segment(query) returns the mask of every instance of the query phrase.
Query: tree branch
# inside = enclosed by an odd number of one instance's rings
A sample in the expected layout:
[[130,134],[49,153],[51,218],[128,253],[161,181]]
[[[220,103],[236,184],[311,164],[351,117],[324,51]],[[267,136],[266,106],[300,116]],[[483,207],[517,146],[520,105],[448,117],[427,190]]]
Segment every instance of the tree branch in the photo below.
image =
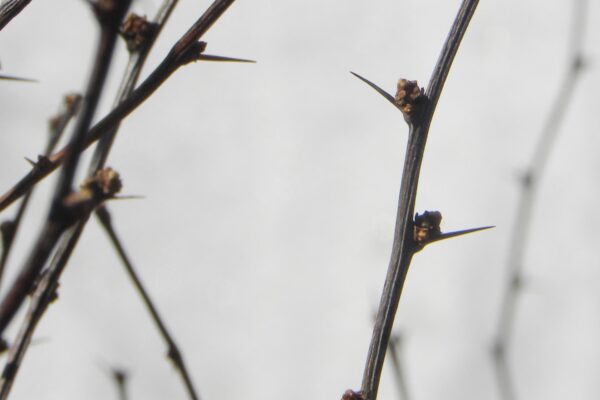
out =
[[[477,5],[479,0],[464,0],[460,8],[430,80],[424,100],[414,91],[411,82],[401,81],[396,99],[403,109],[404,116],[409,124],[409,136],[403,171],[395,231],[391,258],[385,282],[364,372],[361,390],[363,396],[369,400],[376,400],[385,355],[404,283],[411,260],[417,248],[413,238],[413,217],[420,169],[429,129],[437,103],[454,57]],[[405,100],[402,96],[408,96]]]
[[105,230],[113,246],[117,252],[126,270],[136,289],[141,297],[153,320],[167,346],[167,356],[173,363],[180,375],[183,381],[190,398],[194,400],[199,399],[188,371],[182,355],[178,347],[159,314],[148,293],[144,287],[131,262],[112,224],[112,218],[106,207],[101,207],[96,210],[96,215],[102,226]]
[[0,31],[15,17],[32,1],[30,0],[4,0],[0,6]]

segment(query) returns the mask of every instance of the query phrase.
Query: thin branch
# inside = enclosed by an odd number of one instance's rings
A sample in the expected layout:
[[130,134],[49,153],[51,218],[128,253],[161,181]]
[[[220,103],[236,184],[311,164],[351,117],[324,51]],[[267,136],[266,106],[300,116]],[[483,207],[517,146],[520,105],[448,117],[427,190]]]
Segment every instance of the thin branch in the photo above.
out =
[[[64,97],[59,113],[54,117],[50,119],[48,140],[43,155],[46,157],[53,152],[68,123],[78,111],[81,101],[81,96],[77,94],[69,94]],[[0,287],[4,274],[5,266],[17,233],[30,198],[33,192],[33,187],[23,198],[20,204],[15,217],[11,220],[4,221],[1,227],[3,238],[3,249],[0,261]]]
[[[403,110],[405,118],[409,124],[409,136],[404,165],[392,253],[365,367],[361,389],[362,395],[369,400],[376,400],[385,355],[404,283],[410,263],[417,247],[413,239],[413,217],[420,169],[430,124],[447,75],[460,43],[478,3],[478,0],[464,0],[461,6],[432,75],[424,100],[419,104],[419,93],[411,97],[414,92],[406,80],[398,87],[405,92],[399,91],[396,98]],[[407,93],[410,94],[405,104],[401,102]]]
[[131,262],[112,224],[111,216],[106,207],[96,209],[96,215],[102,226],[105,230],[111,242],[118,254],[129,276],[142,299],[163,339],[167,346],[167,356],[173,363],[180,375],[191,399],[199,399],[181,353],[172,336],[169,332],[164,322],[160,316],[147,291],[144,287]]
[[4,80],[22,82],[34,83],[38,82],[36,79],[26,78],[8,75],[0,74],[0,80]]
[[[140,86],[136,89],[112,111],[89,130],[82,148],[76,151],[82,151],[108,132],[142,103],[151,95],[181,66],[193,61],[196,61],[205,48],[206,44],[198,41],[201,37],[235,0],[215,0],[209,8],[197,21],[177,42],[165,58]],[[71,146],[67,146],[49,158],[49,163],[42,168],[33,169],[12,188],[0,198],[0,212],[21,196],[32,186],[48,175],[64,162],[66,154],[71,152]]]
[[[7,361],[2,373],[0,380],[0,400],[6,400],[9,394],[36,327],[50,302],[55,299],[58,282],[58,275],[55,271],[64,269],[65,263],[54,263],[54,269],[48,269],[41,277],[32,296],[28,311],[15,342],[10,348]],[[74,242],[71,246],[64,248],[64,252],[70,255],[74,248]],[[70,230],[76,231],[83,228],[83,224],[78,224]]]
[[0,6],[0,31],[15,17],[32,1],[30,0],[4,0]]
[[[90,137],[93,129],[89,132],[84,147],[88,146],[100,137],[102,133],[109,132],[122,118],[115,117],[117,109],[127,109],[123,104],[128,102],[143,101],[138,99],[148,97],[166,78],[180,66],[196,59],[199,54],[204,50],[205,44],[197,40],[222,14],[234,0],[216,0],[176,45],[163,62],[140,87],[108,116],[103,121],[110,117],[112,121],[108,123],[100,121],[96,126],[97,132],[102,131],[92,141]],[[92,204],[88,204],[78,215],[79,222],[63,235],[56,253],[47,270],[48,279],[41,282],[38,287],[45,299],[51,298],[63,270],[66,265],[91,212],[97,205],[96,199],[92,199]],[[2,332],[18,308],[19,304],[15,304],[14,297],[8,296],[0,306],[0,333]],[[34,312],[41,317],[48,302],[38,302]],[[176,347],[171,347],[170,358],[183,362]],[[10,364],[10,378],[5,385],[10,387],[14,378],[12,370],[18,368],[20,360],[15,368]],[[13,314],[3,323],[2,315],[3,307]],[[77,147],[66,146],[61,152],[61,163],[64,158],[64,154]],[[103,164],[102,156],[92,161],[92,166]],[[37,322],[26,321],[24,328],[33,325],[32,332]],[[159,15],[167,17],[170,11],[163,9]],[[187,390],[192,387],[188,377],[186,384]],[[102,151],[107,152],[111,145],[107,145]],[[159,71],[172,71],[163,75]],[[28,344],[24,344],[22,352],[23,354]],[[50,156],[50,166],[55,163]],[[152,90],[147,89],[153,85],[157,85]],[[136,96],[140,96],[135,100],[130,100]],[[72,152],[81,152],[83,148]],[[149,81],[154,83],[144,86]],[[160,77],[158,85],[156,76]],[[115,197],[112,192],[109,197]],[[191,397],[196,400],[195,394]],[[21,354],[19,359],[23,359]]]
[[116,1],[111,8],[111,2],[95,3],[95,9],[101,28],[100,38],[90,79],[69,147],[70,151],[66,153],[65,164],[61,172],[53,197],[50,211],[41,233],[36,242],[34,248],[22,268],[14,283],[0,305],[0,338],[27,295],[32,288],[35,280],[41,271],[54,247],[65,230],[79,219],[65,200],[72,190],[72,182],[85,139],[85,135],[89,128],[111,61],[120,23],[131,1]]
[[533,220],[533,209],[538,193],[541,180],[546,170],[547,163],[563,121],[571,103],[574,92],[584,66],[582,53],[583,37],[585,27],[587,8],[587,0],[575,0],[569,44],[569,52],[567,68],[557,92],[557,96],[552,104],[543,127],[531,161],[521,182],[521,195],[517,206],[516,217],[511,236],[511,241],[508,252],[508,260],[507,264],[508,280],[504,293],[492,350],[492,354],[500,391],[504,400],[512,400],[516,398],[507,355],[507,350],[510,345],[514,326],[519,295],[521,291],[525,252],[530,238],[530,231]]
[[395,379],[397,384],[400,400],[410,400],[402,359],[404,346],[403,345],[403,339],[402,335],[398,334],[391,337],[388,343],[389,350],[393,367],[395,372]]

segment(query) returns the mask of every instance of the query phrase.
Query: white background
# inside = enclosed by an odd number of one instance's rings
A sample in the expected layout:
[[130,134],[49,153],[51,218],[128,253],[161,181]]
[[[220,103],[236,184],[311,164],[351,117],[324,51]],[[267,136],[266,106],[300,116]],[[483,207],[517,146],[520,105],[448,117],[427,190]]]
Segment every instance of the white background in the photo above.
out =
[[[180,70],[124,123],[108,163],[122,174],[125,194],[144,195],[145,199],[111,204],[115,225],[159,309],[183,351],[197,389],[205,400],[252,399],[339,399],[346,388],[358,389],[390,252],[407,128],[399,111],[348,72],[354,70],[394,93],[397,78],[416,79],[425,86],[460,3],[456,0],[352,1],[258,1],[237,1],[203,39],[209,43],[207,53],[255,59],[257,65],[193,63]],[[399,309],[395,331],[403,333],[406,376],[413,399],[499,399],[489,353],[507,277],[507,253],[519,192],[519,175],[526,169],[567,65],[567,51],[573,1],[481,1],[452,68],[432,124],[420,182],[417,210],[441,210],[444,231],[496,224],[496,229],[430,246],[414,258]],[[540,189],[524,266],[526,284],[517,312],[511,362],[519,399],[597,399],[600,395],[600,265],[598,257],[598,167],[599,7],[590,0],[584,47],[588,64],[568,109]],[[107,370],[114,365],[129,370],[131,399],[181,399],[187,397],[175,371],[165,358],[165,347],[98,224],[92,218],[62,279],[59,299],[45,315],[13,389],[13,399],[104,399],[117,398]],[[45,143],[47,118],[56,112],[63,93],[84,89],[97,37],[97,27],[84,1],[33,1],[0,35],[0,58],[3,73],[37,78],[39,84],[0,82],[0,190],[6,190],[29,169],[23,157],[35,158]],[[47,211],[53,180],[47,179],[35,198],[12,257],[4,290],[30,249]],[[209,5],[209,1],[181,1],[147,63],[146,74],[161,60],[174,42]],[[97,118],[108,112],[126,60],[126,51],[121,43]],[[390,366],[386,364],[380,394],[381,399],[399,399]],[[153,16],[159,0],[145,0],[135,4],[136,12]],[[2,220],[15,213],[14,207],[3,212]]]

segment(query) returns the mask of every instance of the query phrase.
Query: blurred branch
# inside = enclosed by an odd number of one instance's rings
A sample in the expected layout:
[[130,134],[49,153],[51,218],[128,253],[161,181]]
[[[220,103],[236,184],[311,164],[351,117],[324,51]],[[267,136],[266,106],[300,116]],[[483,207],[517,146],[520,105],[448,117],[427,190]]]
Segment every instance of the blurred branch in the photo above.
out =
[[[50,119],[48,141],[42,157],[48,156],[52,152],[63,133],[68,123],[77,112],[81,103],[81,96],[77,94],[71,94],[64,96],[60,111],[56,116]],[[1,226],[3,249],[0,259],[0,288],[7,260],[15,237],[33,191],[33,187],[23,198],[20,204],[14,219],[4,221]]]
[[499,319],[492,350],[492,354],[498,380],[498,384],[504,400],[514,400],[516,397],[507,355],[507,350],[511,343],[511,339],[514,328],[518,299],[522,288],[524,256],[530,237],[530,231],[533,220],[533,210],[542,177],[546,169],[547,163],[563,121],[573,96],[576,85],[579,80],[584,64],[582,50],[587,8],[587,0],[575,0],[571,26],[567,67],[562,82],[558,88],[557,96],[552,104],[543,127],[530,164],[521,181],[521,193],[517,208],[516,217],[511,236],[507,266],[508,279],[501,305]]
[[[100,36],[92,71],[78,118],[74,129],[65,160],[53,197],[49,214],[35,245],[14,283],[0,305],[0,336],[1,336],[29,292],[60,237],[67,229],[81,219],[81,209],[82,203],[68,201],[68,197],[71,193],[73,179],[85,140],[85,135],[88,130],[102,90],[111,61],[120,23],[129,5],[129,1],[113,1],[94,3],[94,8],[101,30]],[[33,170],[39,169],[34,166]],[[38,165],[44,164],[40,161]]]
[[385,355],[404,283],[412,257],[419,247],[414,238],[414,224],[412,218],[414,211],[419,175],[429,129],[444,83],[465,31],[478,4],[478,0],[464,0],[460,8],[434,70],[426,94],[419,88],[416,82],[400,80],[395,100],[409,125],[409,136],[403,171],[391,260],[389,265],[364,372],[360,396],[369,400],[376,400]]
[[0,31],[15,17],[32,1],[30,0],[4,0],[0,6]]
[[159,314],[148,293],[144,287],[131,262],[112,224],[112,218],[106,206],[96,209],[96,215],[102,226],[105,230],[111,242],[118,254],[129,276],[142,299],[163,339],[167,346],[167,356],[173,363],[175,367],[181,376],[190,398],[195,400],[199,399],[181,353],[173,338]]
[[[112,111],[89,130],[82,148],[74,151],[82,151],[108,132],[158,89],[178,68],[190,62],[197,61],[205,48],[206,43],[198,41],[203,35],[235,0],[215,0],[209,8],[196,22],[175,44],[165,58],[140,86],[136,89]],[[4,209],[38,182],[57,168],[61,163],[65,162],[66,154],[71,153],[73,148],[69,145],[51,156],[48,163],[43,168],[33,169],[12,188],[0,198],[0,212]]]

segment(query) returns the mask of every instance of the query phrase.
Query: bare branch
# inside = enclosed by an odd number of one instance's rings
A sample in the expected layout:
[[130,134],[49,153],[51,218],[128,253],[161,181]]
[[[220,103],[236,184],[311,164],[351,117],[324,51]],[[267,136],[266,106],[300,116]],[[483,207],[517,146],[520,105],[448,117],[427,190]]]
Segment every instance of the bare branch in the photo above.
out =
[[30,0],[4,0],[0,5],[0,31],[15,17],[32,1]]
[[400,80],[398,87],[398,92],[395,99],[402,109],[410,130],[404,165],[392,253],[378,312],[364,372],[361,390],[368,400],[376,400],[385,355],[404,283],[411,260],[418,247],[413,240],[413,217],[420,169],[430,125],[436,106],[451,65],[460,43],[478,3],[478,0],[464,0],[452,27],[431,78],[430,83],[424,98],[415,82]]
[[[81,102],[81,96],[77,94],[69,94],[64,97],[59,113],[54,117],[50,119],[49,128],[48,142],[44,151],[44,157],[47,157],[54,150],[68,123],[77,112]],[[3,243],[3,249],[0,261],[0,287],[2,280],[7,260],[15,237],[33,191],[32,188],[24,197],[18,209],[15,217],[11,220],[4,221],[1,226]],[[30,161],[35,168],[36,163]]]
[[101,207],[96,210],[96,215],[102,226],[105,230],[111,242],[118,254],[130,278],[143,301],[167,346],[167,356],[173,363],[175,367],[180,374],[189,395],[191,399],[199,399],[181,353],[173,338],[159,314],[148,293],[144,287],[131,262],[112,224],[112,219],[110,214],[106,207]]
[[[172,48],[165,58],[143,83],[105,117],[89,130],[82,148],[76,151],[82,151],[108,132],[142,103],[151,95],[181,66],[196,60],[204,50],[206,44],[197,41],[235,0],[215,0],[211,6]],[[0,198],[0,212],[21,196],[32,186],[48,175],[64,162],[67,153],[71,152],[71,146],[67,146],[49,158],[50,163],[44,168],[33,169],[12,188]]]

